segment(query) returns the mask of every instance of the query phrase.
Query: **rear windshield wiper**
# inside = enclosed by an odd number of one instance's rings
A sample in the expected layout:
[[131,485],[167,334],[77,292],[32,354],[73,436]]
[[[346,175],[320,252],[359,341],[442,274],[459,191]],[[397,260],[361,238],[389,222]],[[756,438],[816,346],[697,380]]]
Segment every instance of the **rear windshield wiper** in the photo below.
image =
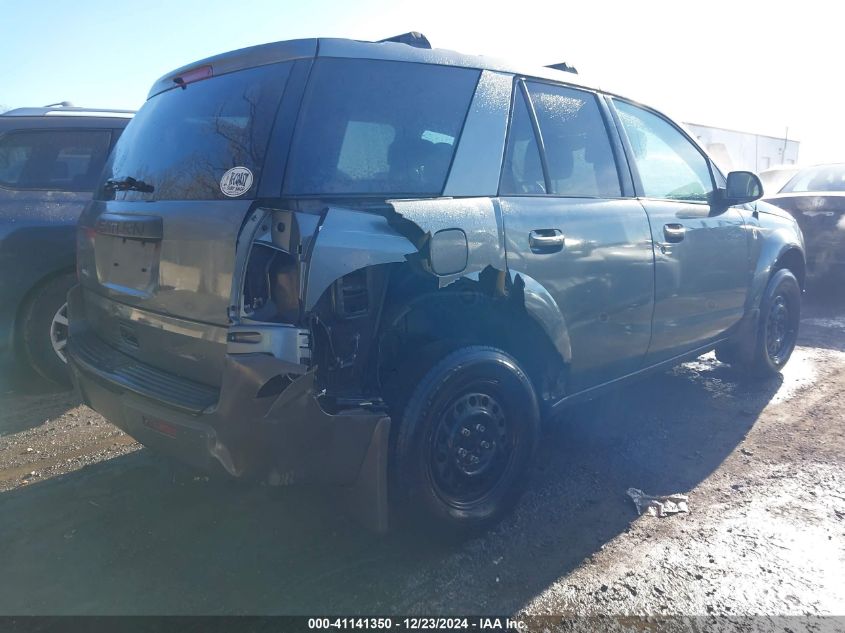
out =
[[124,177],[126,178],[114,179],[110,179],[106,180],[104,187],[106,190],[113,191],[136,191],[148,193],[151,193],[155,190],[153,186],[141,180],[137,180],[131,177]]

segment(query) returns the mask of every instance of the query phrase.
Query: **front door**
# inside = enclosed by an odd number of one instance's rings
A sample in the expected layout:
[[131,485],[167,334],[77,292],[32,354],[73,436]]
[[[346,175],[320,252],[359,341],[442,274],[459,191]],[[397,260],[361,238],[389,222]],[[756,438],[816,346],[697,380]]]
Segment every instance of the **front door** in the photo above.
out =
[[707,344],[719,338],[742,318],[750,282],[749,246],[742,212],[738,208],[713,206],[714,181],[709,161],[685,135],[667,119],[654,112],[615,98],[614,104],[627,137],[643,205],[650,219],[655,261],[655,297],[653,334],[646,363],[654,364]]
[[556,85],[528,82],[525,90],[515,90],[514,108],[500,190],[507,245],[508,268],[531,277],[548,290],[565,319],[571,344],[570,391],[580,391],[640,369],[650,340],[653,303],[653,259],[647,215],[636,198],[622,196],[620,177],[597,96],[589,92]]

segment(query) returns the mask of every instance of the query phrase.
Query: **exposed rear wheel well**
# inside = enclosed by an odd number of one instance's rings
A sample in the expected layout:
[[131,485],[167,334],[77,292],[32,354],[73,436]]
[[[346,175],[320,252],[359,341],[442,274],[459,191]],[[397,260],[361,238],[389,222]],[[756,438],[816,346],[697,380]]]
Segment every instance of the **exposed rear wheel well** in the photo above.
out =
[[379,362],[380,380],[387,390],[398,380],[413,380],[412,372],[457,348],[472,345],[487,345],[503,350],[516,359],[525,370],[534,385],[539,401],[562,395],[566,369],[554,345],[535,319],[526,312],[520,296],[508,292],[500,271],[488,267],[477,280],[461,279],[441,289],[428,278],[407,279],[391,288],[379,337]]

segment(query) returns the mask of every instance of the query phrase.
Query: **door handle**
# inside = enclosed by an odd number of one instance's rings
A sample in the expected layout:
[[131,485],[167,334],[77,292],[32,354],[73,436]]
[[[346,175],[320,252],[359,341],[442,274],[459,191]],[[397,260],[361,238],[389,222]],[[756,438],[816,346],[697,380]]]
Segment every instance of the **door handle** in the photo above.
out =
[[668,243],[677,243],[683,241],[685,234],[685,225],[674,223],[664,225],[663,229],[664,237]]
[[532,251],[536,253],[549,253],[561,251],[565,245],[565,235],[558,229],[539,229],[533,230],[529,233],[529,245]]

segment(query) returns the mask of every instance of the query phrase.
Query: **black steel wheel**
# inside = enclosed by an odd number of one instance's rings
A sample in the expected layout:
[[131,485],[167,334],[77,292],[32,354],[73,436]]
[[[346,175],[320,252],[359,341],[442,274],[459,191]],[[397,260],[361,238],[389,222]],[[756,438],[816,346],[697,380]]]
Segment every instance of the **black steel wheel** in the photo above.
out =
[[790,270],[782,269],[776,272],[769,281],[761,303],[756,348],[749,370],[755,375],[764,377],[778,374],[787,363],[796,345],[800,320],[801,290],[797,280]]
[[490,347],[473,346],[460,349],[445,356],[428,371],[414,390],[403,412],[392,455],[392,495],[413,518],[451,533],[465,533],[486,526],[502,517],[519,498],[535,450],[540,429],[539,407],[531,382],[515,360],[504,352]]

